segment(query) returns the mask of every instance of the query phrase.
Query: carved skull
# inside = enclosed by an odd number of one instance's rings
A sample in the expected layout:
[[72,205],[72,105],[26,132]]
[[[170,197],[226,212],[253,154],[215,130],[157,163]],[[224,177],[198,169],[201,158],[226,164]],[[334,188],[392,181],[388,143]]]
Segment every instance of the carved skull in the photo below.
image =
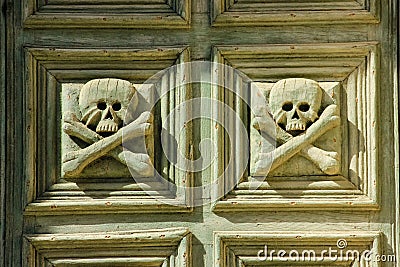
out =
[[316,81],[300,78],[292,78],[290,79],[284,79],[277,82],[270,91],[269,102],[274,119],[278,125],[289,133],[294,136],[304,132],[318,117],[318,112],[321,106],[322,94],[322,89]]
[[138,102],[137,97],[136,90],[130,82],[121,79],[106,78],[102,79],[96,79],[88,82],[81,88],[79,99],[79,105],[82,116],[81,120],[88,127],[100,134],[104,136],[114,134],[123,125],[123,121],[125,117],[128,106],[131,105],[130,109],[135,110]]

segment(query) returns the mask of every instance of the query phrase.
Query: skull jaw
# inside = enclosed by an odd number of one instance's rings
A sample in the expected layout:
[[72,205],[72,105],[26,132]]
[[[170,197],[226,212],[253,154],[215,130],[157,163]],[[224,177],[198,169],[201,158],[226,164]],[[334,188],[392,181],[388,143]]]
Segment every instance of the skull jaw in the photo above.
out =
[[104,137],[109,136],[117,132],[119,128],[119,125],[113,120],[107,119],[105,120],[101,120],[98,124],[96,128],[96,132]]
[[302,120],[299,119],[288,121],[285,127],[286,132],[287,132],[293,136],[296,136],[304,132],[306,132],[305,131],[307,127],[307,123]]

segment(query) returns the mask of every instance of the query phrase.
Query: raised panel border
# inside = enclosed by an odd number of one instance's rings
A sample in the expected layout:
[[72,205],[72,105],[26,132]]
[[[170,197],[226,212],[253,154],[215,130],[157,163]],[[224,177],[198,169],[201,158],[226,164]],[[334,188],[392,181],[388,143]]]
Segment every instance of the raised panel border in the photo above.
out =
[[37,234],[25,235],[25,250],[28,256],[26,266],[59,266],[128,266],[168,266],[192,266],[191,245],[191,234],[187,228],[171,228],[169,229],[141,230],[118,232],[90,233],[64,234]]
[[[259,210],[341,210],[345,209],[368,210],[379,210],[379,169],[376,165],[377,159],[377,125],[378,117],[377,104],[379,92],[379,45],[375,42],[359,43],[299,44],[283,44],[256,46],[215,46],[214,51],[214,62],[231,66],[242,72],[254,81],[275,82],[283,78],[298,77],[313,79],[319,81],[332,81],[341,82],[343,90],[341,99],[346,99],[341,107],[341,119],[342,135],[342,167],[340,175],[329,176],[283,177],[271,177],[259,184],[256,190],[251,188],[248,171],[238,185],[230,192],[226,192],[226,188],[231,188],[230,174],[226,175],[225,184],[219,184],[218,193],[226,196],[213,204],[213,211],[218,212],[225,212]],[[224,158],[228,157],[227,152],[222,146],[218,146],[220,155],[226,155],[218,158],[215,177],[224,170]],[[221,129],[215,129],[213,138],[222,144],[225,137]],[[220,95],[218,87],[214,87],[213,97],[221,101],[226,101],[225,97]],[[243,80],[243,86],[237,90],[249,90]],[[229,74],[218,74],[222,80]],[[233,84],[227,84],[226,88],[231,88]],[[236,146],[240,148],[240,141]]]
[[[27,170],[28,176],[26,191],[28,204],[25,208],[25,215],[31,215],[81,213],[87,214],[118,213],[179,212],[190,212],[191,195],[189,189],[184,189],[172,195],[160,182],[151,183],[147,181],[143,185],[118,181],[110,183],[105,187],[100,184],[91,184],[82,182],[79,186],[75,183],[61,179],[60,170],[60,115],[60,82],[80,82],[103,77],[113,77],[138,82],[144,82],[153,75],[160,71],[173,65],[189,61],[190,53],[188,47],[161,47],[150,49],[71,49],[25,47],[26,67],[25,79],[26,83],[25,93],[26,123],[28,131],[27,140]],[[166,174],[166,178],[177,185],[187,185],[191,183],[190,175],[177,171],[173,177]],[[186,86],[181,88],[182,96],[175,101],[185,101],[184,97],[190,97],[190,88]],[[164,161],[162,166],[174,173],[174,167]],[[89,192],[96,192],[95,196]],[[143,188],[149,188],[145,192]],[[183,71],[182,76],[187,72]],[[166,116],[160,114],[156,116]]]
[[[303,8],[298,7],[299,2],[293,3],[283,3],[280,1],[273,1],[240,0],[236,1],[232,0],[211,0],[212,13],[211,14],[212,25],[216,27],[247,26],[258,26],[287,25],[322,24],[369,23],[379,23],[380,1],[374,0],[365,0],[360,3],[355,0],[352,6],[350,3],[343,4],[343,1],[338,3],[334,1],[327,3],[314,3],[316,2],[303,3]],[[318,7],[318,5],[330,5],[326,8]]]
[[62,0],[52,0],[48,1],[38,0],[24,0],[23,19],[24,17],[24,27],[29,28],[129,28],[186,28],[190,27],[191,17],[191,0],[168,0],[164,2],[159,0],[145,1],[137,1],[137,3],[127,0],[118,1],[118,4],[108,4],[103,0],[88,1],[86,0],[76,0],[72,1]]
[[[302,256],[301,251],[306,250],[316,252],[317,260],[324,249],[328,250],[328,246],[334,250],[331,255],[338,256],[337,261],[331,261],[328,259],[324,261],[318,261],[318,266],[333,266],[334,263],[339,263],[338,266],[360,266],[354,265],[354,262],[347,260],[346,256],[341,257],[339,252],[342,248],[338,247],[340,239],[346,245],[343,249],[359,251],[360,255],[366,250],[370,251],[375,255],[381,255],[381,233],[376,231],[364,232],[303,232],[272,232],[252,231],[246,232],[242,231],[238,232],[221,231],[219,232],[214,232],[214,267],[221,267],[270,266],[279,266],[287,263],[291,259],[288,254],[295,250]],[[310,256],[309,261],[297,262],[292,263],[296,266],[311,266],[308,264],[316,264]],[[277,253],[281,250],[287,253],[281,258],[277,257]],[[366,262],[375,267],[381,266],[380,262]],[[261,261],[257,256],[267,256],[265,261]],[[362,259],[358,259],[357,263],[367,263]],[[264,254],[265,249],[270,253]],[[260,249],[264,252],[259,254]],[[273,253],[271,258],[271,251]]]

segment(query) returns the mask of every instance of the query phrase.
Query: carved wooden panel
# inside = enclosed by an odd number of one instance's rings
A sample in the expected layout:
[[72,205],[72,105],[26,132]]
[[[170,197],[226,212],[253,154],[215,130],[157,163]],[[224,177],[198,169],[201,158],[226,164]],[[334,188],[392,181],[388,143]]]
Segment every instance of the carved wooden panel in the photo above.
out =
[[[255,94],[254,87],[258,88],[270,103],[270,108],[278,114],[286,113],[280,105],[285,103],[298,104],[315,101],[306,91],[305,85],[319,87],[321,105],[315,115],[320,118],[309,124],[303,134],[291,136],[295,132],[288,129],[276,118],[277,129],[272,143],[261,134],[255,123],[255,119],[267,115],[267,111],[253,106],[258,104],[253,100],[259,95],[250,95],[252,111],[235,110],[244,118],[248,118],[251,154],[248,171],[233,190],[227,193],[226,188],[231,188],[232,182],[229,173],[226,177],[225,189],[221,185],[219,190],[225,190],[226,197],[215,204],[215,211],[225,211],[257,209],[278,209],[283,208],[287,210],[300,209],[378,209],[378,191],[376,161],[376,122],[378,118],[375,101],[378,88],[376,77],[379,68],[376,43],[343,43],[341,44],[297,45],[232,46],[216,46],[214,57],[216,62],[228,64],[241,71],[253,81],[243,80],[235,90],[244,91]],[[214,138],[227,139],[217,128]],[[226,163],[220,159],[219,171]],[[226,96],[217,96],[222,101],[230,98]],[[252,114],[254,110],[261,110],[263,114]],[[240,147],[243,141],[235,142],[236,147]],[[220,151],[225,155],[225,159],[229,157],[225,151]],[[280,104],[274,107],[274,101]],[[301,97],[294,101],[296,95]],[[270,91],[275,90],[272,97]],[[285,94],[290,89],[291,94]],[[291,107],[289,113],[295,108]]]
[[[163,178],[176,185],[190,184],[187,174],[177,171],[173,177],[163,169],[174,172],[174,166],[170,166],[160,151],[154,151],[154,144],[161,141],[157,130],[161,125],[168,110],[164,106],[170,102],[170,98],[176,99],[173,94],[167,94],[152,110],[147,110],[153,92],[148,85],[141,87],[140,84],[158,72],[176,63],[188,61],[189,51],[185,48],[164,47],[166,48],[136,50],[124,49],[76,49],[26,48],[27,80],[26,89],[27,121],[29,128],[29,188],[27,192],[29,203],[25,210],[26,214],[60,213],[161,212],[174,211],[183,212],[191,210],[186,206],[191,199],[185,190],[171,192],[165,184],[154,176],[154,169],[161,173]],[[124,129],[132,129],[140,135],[146,133],[147,137],[141,151],[128,150],[120,148]],[[130,122],[125,126],[120,121],[112,130],[109,124],[116,120],[123,120],[123,115],[117,112],[134,102],[138,104]],[[125,166],[134,167],[128,163],[141,161],[147,164],[138,164],[136,176],[144,180],[134,180]],[[189,96],[189,88],[184,86],[180,89]],[[170,81],[181,78],[177,76],[170,76]],[[133,99],[133,95],[136,99],[132,102],[124,98]],[[168,129],[169,133],[173,133],[174,129]],[[185,100],[180,97],[177,102]],[[127,157],[119,153],[131,155]],[[116,129],[117,133],[109,132]],[[187,146],[181,146],[184,151]]]
[[76,0],[72,1],[64,0],[24,0],[23,2],[25,7],[24,14],[25,19],[24,26],[30,28],[116,28],[181,28],[188,27],[190,23],[190,9],[191,7],[190,0],[153,0],[149,1],[133,0],[110,1],[98,0],[94,1],[86,0]]
[[381,263],[374,260],[374,256],[381,254],[381,236],[379,232],[315,232],[311,233],[299,232],[234,232],[222,231],[214,233],[214,245],[215,267],[286,266],[345,266],[349,267],[366,266],[382,266]]
[[169,229],[149,230],[122,232],[107,232],[68,234],[34,234],[25,236],[25,244],[28,252],[26,266],[108,266],[188,266],[192,266],[191,251],[191,235],[187,228],[173,228]]
[[287,24],[296,25],[327,23],[329,24],[356,23],[379,23],[380,1],[372,0],[361,0],[363,1],[354,0],[314,1],[290,1],[284,2],[276,0],[261,1],[255,0],[211,0],[213,9],[212,18],[213,22],[213,26],[230,26],[234,25],[247,26],[280,25],[283,23]]

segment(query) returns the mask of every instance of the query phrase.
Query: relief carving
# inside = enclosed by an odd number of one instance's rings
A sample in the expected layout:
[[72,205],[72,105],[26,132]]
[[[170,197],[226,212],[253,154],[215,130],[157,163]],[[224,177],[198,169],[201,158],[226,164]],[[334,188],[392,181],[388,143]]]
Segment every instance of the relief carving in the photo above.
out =
[[80,114],[70,110],[64,111],[62,130],[76,143],[80,143],[78,148],[71,151],[67,151],[63,154],[62,165],[62,171],[65,177],[76,177],[80,175],[87,166],[102,158],[112,159],[132,169],[142,177],[153,176],[153,167],[149,155],[145,153],[138,153],[127,150],[122,147],[122,134],[125,141],[128,140],[149,135],[151,131],[152,119],[152,114],[148,111],[143,111],[133,121],[124,121],[129,107],[129,113],[133,112],[138,106],[138,93],[134,87],[130,82],[119,79],[105,78],[92,80],[83,85],[79,93],[77,110]]
[[[274,84],[270,90],[268,100],[274,122],[272,128],[267,117],[269,113],[266,107],[256,106],[257,111],[253,121],[253,127],[266,139],[271,138],[271,136],[276,135],[276,147],[273,151],[264,148],[259,151],[258,155],[253,156],[251,171],[252,176],[264,176],[269,172],[273,171],[293,158],[298,155],[312,163],[323,173],[330,175],[337,174],[340,169],[339,153],[335,151],[329,151],[318,147],[314,144],[321,136],[330,134],[330,131],[340,125],[339,110],[338,106],[333,103],[322,105],[324,91],[318,82],[312,80],[300,78],[282,79]],[[293,167],[302,168],[299,164],[292,166],[288,165],[287,168]]]

